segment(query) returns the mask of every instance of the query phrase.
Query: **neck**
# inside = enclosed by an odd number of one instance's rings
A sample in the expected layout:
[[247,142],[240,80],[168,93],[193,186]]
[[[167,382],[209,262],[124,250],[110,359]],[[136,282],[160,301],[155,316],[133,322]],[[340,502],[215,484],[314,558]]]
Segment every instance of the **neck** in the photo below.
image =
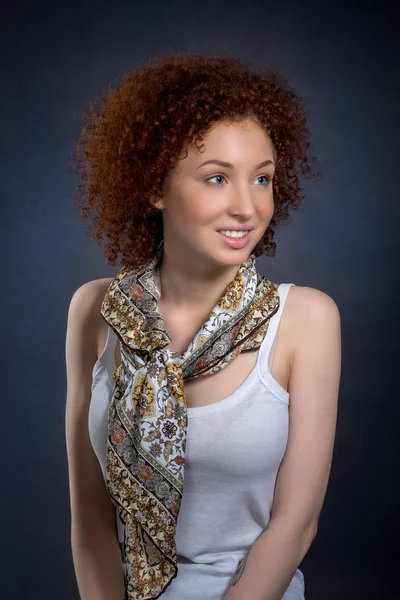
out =
[[159,267],[161,290],[160,302],[165,305],[172,306],[176,309],[194,313],[203,312],[206,308],[212,309],[222,295],[228,284],[234,279],[240,265],[225,266],[209,263],[200,259],[196,261],[186,254],[174,252],[164,247]]

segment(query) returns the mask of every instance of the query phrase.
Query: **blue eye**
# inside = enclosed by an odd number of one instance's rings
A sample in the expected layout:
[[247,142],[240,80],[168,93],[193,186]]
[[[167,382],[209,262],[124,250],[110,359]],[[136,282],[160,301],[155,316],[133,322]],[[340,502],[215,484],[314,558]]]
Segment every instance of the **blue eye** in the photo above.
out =
[[[208,183],[212,182],[210,181],[217,178],[224,179],[225,179],[225,176],[221,174],[217,174],[217,175],[210,177],[205,180]],[[264,185],[268,185],[271,181],[272,178],[268,175],[263,175],[256,178],[257,179],[261,179],[263,178],[267,180]]]
[[222,175],[216,175],[211,177],[207,179],[206,180],[207,184],[208,183],[213,179],[218,178],[216,177],[223,178],[225,177]]
[[265,178],[267,179],[266,185],[268,185],[269,182],[270,184],[271,178],[271,177],[267,175],[262,175],[264,176],[260,176],[256,179],[260,179]]

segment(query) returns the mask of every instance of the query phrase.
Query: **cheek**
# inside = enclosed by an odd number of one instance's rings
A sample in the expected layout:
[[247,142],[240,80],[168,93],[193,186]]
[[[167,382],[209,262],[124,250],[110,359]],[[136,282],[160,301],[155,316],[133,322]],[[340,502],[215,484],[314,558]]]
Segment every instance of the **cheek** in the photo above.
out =
[[261,203],[259,205],[259,212],[263,219],[268,218],[272,218],[274,211],[275,207],[274,206],[274,200],[272,190],[268,193],[268,196],[263,198]]
[[208,200],[198,197],[191,202],[186,204],[182,212],[182,217],[193,227],[201,225],[206,225],[218,218],[220,212],[217,204]]
[[272,218],[272,217],[274,213],[274,205],[272,199],[271,200],[271,201],[267,203],[266,204],[263,209],[264,217],[269,219]]

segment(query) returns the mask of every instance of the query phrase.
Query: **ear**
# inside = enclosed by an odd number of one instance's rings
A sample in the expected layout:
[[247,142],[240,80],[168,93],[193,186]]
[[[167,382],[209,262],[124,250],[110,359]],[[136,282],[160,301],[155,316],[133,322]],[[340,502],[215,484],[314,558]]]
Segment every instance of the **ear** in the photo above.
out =
[[164,201],[162,197],[160,196],[155,196],[150,199],[150,203],[155,209],[162,210],[165,208]]

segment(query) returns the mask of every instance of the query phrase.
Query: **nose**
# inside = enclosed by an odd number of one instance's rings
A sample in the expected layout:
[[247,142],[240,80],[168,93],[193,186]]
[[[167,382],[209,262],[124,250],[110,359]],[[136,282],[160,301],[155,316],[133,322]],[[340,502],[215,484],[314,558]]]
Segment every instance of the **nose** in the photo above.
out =
[[249,218],[253,217],[256,211],[255,204],[250,190],[249,190],[246,185],[246,189],[241,187],[241,188],[232,191],[232,195],[230,199],[229,204],[228,211],[230,215],[238,217],[244,220],[251,219]]

